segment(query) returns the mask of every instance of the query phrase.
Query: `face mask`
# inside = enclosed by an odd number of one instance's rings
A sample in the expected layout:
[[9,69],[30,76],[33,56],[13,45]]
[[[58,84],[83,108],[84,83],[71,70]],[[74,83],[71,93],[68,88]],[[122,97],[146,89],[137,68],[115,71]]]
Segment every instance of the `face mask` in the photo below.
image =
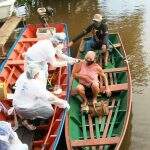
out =
[[93,64],[94,62],[95,61],[90,61],[86,60],[86,63],[88,66]]

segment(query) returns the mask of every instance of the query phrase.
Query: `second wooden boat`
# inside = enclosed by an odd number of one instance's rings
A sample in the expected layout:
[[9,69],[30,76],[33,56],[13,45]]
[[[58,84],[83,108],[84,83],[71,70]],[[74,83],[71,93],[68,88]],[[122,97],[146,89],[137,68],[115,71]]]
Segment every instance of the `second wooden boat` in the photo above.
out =
[[[128,63],[126,59],[126,55],[119,34],[109,34],[110,51],[109,62],[108,68],[104,70],[109,82],[109,86],[112,93],[112,97],[108,98],[102,95],[97,97],[98,101],[104,100],[108,102],[112,109],[110,109],[108,115],[91,117],[91,115],[87,114],[81,113],[81,102],[82,98],[77,94],[75,96],[72,92],[69,101],[71,107],[68,115],[66,119],[65,128],[65,134],[67,146],[68,150],[110,150],[119,149],[122,143],[128,125],[131,108],[131,98],[132,90],[131,81],[131,77]],[[81,52],[79,50],[78,57],[83,59],[86,53],[86,49]],[[103,65],[102,57],[99,56],[99,52],[97,50],[98,62],[102,67]],[[78,84],[77,80],[73,80],[72,85],[72,90],[75,89]],[[80,50],[84,47],[84,43],[90,38],[85,38],[80,46]],[[100,83],[101,89],[103,86],[103,82],[100,78]]]

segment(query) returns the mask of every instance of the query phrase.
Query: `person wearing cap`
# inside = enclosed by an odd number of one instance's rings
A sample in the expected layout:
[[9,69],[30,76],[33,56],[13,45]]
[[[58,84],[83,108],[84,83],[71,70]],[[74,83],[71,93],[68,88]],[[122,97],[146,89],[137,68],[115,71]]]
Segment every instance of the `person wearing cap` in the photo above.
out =
[[64,100],[59,98],[50,92],[45,88],[45,84],[39,79],[39,74],[40,70],[39,66],[35,63],[32,62],[28,67],[26,72],[25,72],[21,74],[16,82],[16,86],[14,95],[13,100],[13,106],[18,115],[23,120],[22,124],[31,130],[34,130],[35,128],[33,125],[28,123],[28,119],[31,120],[38,118],[47,119],[52,116],[54,111],[52,105],[53,104],[61,108],[66,108],[69,110],[70,107],[67,101]]
[[52,39],[53,40],[46,38],[48,39],[40,40],[29,48],[25,54],[25,70],[31,62],[34,62],[38,64],[40,68],[43,72],[40,72],[40,73],[43,79],[45,75],[45,83],[46,83],[48,75],[48,64],[50,64],[53,68],[58,67],[67,66],[67,64],[71,64],[71,65],[79,61],[78,60],[78,59],[73,58],[66,55],[62,52],[62,50],[64,47],[64,45],[63,44],[59,44],[55,45],[55,48],[53,43],[57,41],[58,43],[58,40],[56,40],[56,37]]
[[81,106],[83,111],[88,111],[88,109],[89,109],[87,104],[88,102],[88,100],[86,96],[87,93],[92,93],[92,98],[93,104],[94,106],[97,102],[97,96],[98,94],[101,90],[99,86],[99,81],[98,77],[102,77],[104,81],[105,87],[106,87],[104,93],[105,91],[108,96],[112,95],[108,85],[108,81],[106,75],[105,76],[104,72],[100,66],[96,63],[95,62],[95,52],[93,51],[88,51],[85,57],[84,61],[83,61],[79,63],[74,65],[73,72],[73,78],[77,80],[78,80],[79,83],[77,87],[76,88],[78,94],[83,98],[83,102]]
[[91,32],[92,32],[93,36],[93,38],[85,43],[85,45],[84,49],[88,51],[90,50],[101,49],[104,55],[104,64],[107,65],[109,52],[108,51],[108,29],[107,24],[105,19],[103,19],[101,14],[95,14],[93,18],[91,23],[89,24],[87,28],[83,29],[82,32],[75,37],[70,41],[68,45],[69,47],[73,45],[73,43],[74,43],[84,36]]

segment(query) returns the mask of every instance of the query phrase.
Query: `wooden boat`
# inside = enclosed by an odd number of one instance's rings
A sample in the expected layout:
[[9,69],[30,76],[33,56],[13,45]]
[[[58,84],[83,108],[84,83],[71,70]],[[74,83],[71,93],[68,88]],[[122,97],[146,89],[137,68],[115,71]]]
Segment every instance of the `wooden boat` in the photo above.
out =
[[[131,108],[131,96],[132,92],[131,77],[128,63],[126,59],[126,56],[122,42],[120,38],[119,34],[110,34],[109,36],[110,48],[109,65],[104,71],[108,78],[110,88],[112,92],[112,96],[108,99],[106,96],[100,95],[103,97],[97,97],[97,100],[100,101],[105,99],[109,102],[109,106],[113,107],[109,111],[108,115],[98,116],[93,117],[89,114],[85,114],[81,113],[81,102],[78,100],[82,98],[78,95],[72,94],[69,99],[70,107],[71,107],[66,119],[65,126],[65,134],[67,146],[68,150],[75,150],[79,149],[88,150],[103,150],[101,149],[108,150],[119,149],[124,138],[125,133],[128,125]],[[83,59],[86,53],[84,49],[83,52],[79,51],[78,57]],[[78,82],[73,79],[72,86],[72,91],[77,86]],[[84,43],[90,38],[85,38],[79,48],[81,51],[81,47],[84,47]],[[98,58],[99,62],[102,67],[102,59]],[[103,87],[103,83],[100,78],[101,88]]]
[[[36,33],[37,29],[43,26],[39,25],[27,25],[23,30],[21,34],[18,38],[9,52],[8,59],[4,61],[1,65],[0,76],[0,101],[3,106],[7,109],[11,108],[12,102],[12,98],[14,90],[13,91],[13,86],[21,73],[23,72],[24,68],[24,61],[22,55],[31,46],[36,42],[37,42]],[[49,149],[56,149],[62,130],[63,127],[66,114],[66,110],[59,108],[54,106],[54,115],[45,122],[41,124],[40,122],[35,122],[36,124],[36,130],[33,132],[31,132],[26,129],[20,126],[17,130],[18,135],[22,141],[23,142],[28,144],[30,148],[31,149],[36,150],[40,149],[44,150]],[[50,85],[51,83],[51,88],[48,84],[51,90],[56,85],[60,85],[61,89],[62,87],[62,93],[58,96],[67,100],[68,98],[68,93],[69,91],[68,86],[70,74],[70,66],[66,67],[56,68],[56,70],[51,70],[51,67],[49,70],[49,80],[51,80]],[[49,24],[49,27],[55,27],[57,32],[65,32],[67,35],[67,28],[65,24],[61,23],[56,23],[58,24]],[[14,123],[15,115],[11,115],[9,116],[5,114],[2,112],[0,112],[0,120],[4,120],[9,122]],[[4,89],[6,88],[2,88],[2,86],[6,86],[7,91],[7,95],[5,94]],[[64,53],[68,54],[69,56],[69,51],[66,49]],[[67,42],[67,38],[65,42]]]

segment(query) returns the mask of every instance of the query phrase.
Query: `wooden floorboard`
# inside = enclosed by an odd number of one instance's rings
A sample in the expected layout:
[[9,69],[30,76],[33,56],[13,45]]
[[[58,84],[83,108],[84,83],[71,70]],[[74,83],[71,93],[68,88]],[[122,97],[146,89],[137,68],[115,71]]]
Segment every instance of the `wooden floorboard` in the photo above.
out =
[[6,45],[5,44],[14,30],[18,25],[19,23],[22,19],[23,18],[14,16],[10,18],[3,24],[3,25],[0,29],[0,43],[1,47],[2,45]]

